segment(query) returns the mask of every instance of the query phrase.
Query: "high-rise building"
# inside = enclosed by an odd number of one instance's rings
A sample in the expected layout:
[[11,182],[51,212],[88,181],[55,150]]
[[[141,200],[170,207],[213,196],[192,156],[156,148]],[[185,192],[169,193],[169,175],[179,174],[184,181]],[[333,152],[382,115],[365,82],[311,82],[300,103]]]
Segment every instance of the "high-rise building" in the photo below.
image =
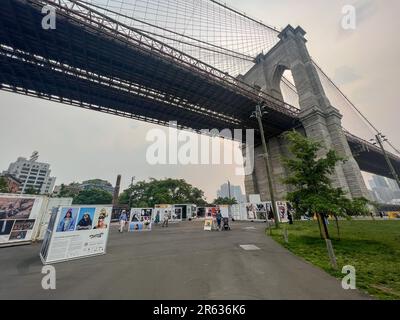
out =
[[54,177],[50,177],[50,165],[46,163],[37,162],[39,156],[38,152],[34,152],[29,160],[23,157],[18,157],[17,161],[10,164],[8,170],[3,172],[3,174],[9,174],[13,176],[18,179],[21,183],[18,192],[21,193],[26,193],[26,190],[32,188],[36,190],[39,194],[51,194],[53,190],[56,178]]
[[238,203],[242,203],[246,202],[246,198],[243,194],[240,186],[230,185],[230,195],[229,192],[229,188],[228,183],[224,183],[226,184],[221,185],[220,189],[217,192],[217,197],[226,198],[235,198]]
[[374,197],[374,200],[380,203],[385,203],[389,204],[395,199],[400,199],[400,190],[397,185],[397,184],[394,180],[379,176],[374,175],[372,180],[368,181],[372,190],[372,193]]
[[59,196],[62,192],[64,195],[68,193],[68,196],[73,196],[78,195],[81,191],[98,190],[102,190],[112,194],[114,194],[114,188],[111,183],[105,180],[99,179],[92,179],[90,180],[86,180],[81,183],[75,182],[68,184],[63,184],[55,187],[53,192],[53,196]]
[[83,181],[80,185],[80,189],[83,190],[95,190],[93,189],[102,190],[108,192],[112,194],[114,193],[114,188],[111,183],[105,180],[99,179],[93,179],[91,180]]

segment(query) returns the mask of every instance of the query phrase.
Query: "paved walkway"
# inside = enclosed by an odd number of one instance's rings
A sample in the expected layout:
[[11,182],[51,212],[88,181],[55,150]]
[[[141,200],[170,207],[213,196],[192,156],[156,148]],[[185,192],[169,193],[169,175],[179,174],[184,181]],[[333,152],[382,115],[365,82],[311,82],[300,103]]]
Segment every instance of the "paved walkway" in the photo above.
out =
[[[170,225],[169,229],[155,228],[151,233],[131,234],[119,234],[114,226],[111,231],[106,255],[63,263],[55,265],[57,273],[57,290],[46,291],[41,288],[42,266],[39,257],[40,244],[7,248],[0,248],[0,299],[175,299],[221,299],[225,300],[238,299],[364,299],[369,298],[358,291],[346,291],[341,288],[340,282],[319,269],[302,261],[264,235],[264,224],[233,223],[231,232],[207,232],[202,230],[202,225],[198,222],[187,222],[177,225]],[[240,245],[254,245],[261,250],[244,250]]]

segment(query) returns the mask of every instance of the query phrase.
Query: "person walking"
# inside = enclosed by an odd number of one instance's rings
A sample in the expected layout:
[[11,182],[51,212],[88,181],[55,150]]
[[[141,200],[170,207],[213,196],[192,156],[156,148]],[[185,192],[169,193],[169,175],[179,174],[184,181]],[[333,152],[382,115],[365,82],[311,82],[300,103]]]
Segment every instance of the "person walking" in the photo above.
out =
[[169,214],[167,210],[165,210],[163,218],[163,222],[162,227],[168,227],[169,218]]
[[119,218],[120,225],[119,232],[122,233],[123,233],[127,220],[127,215],[125,210],[123,210]]
[[218,211],[216,218],[217,220],[218,231],[222,230],[221,229],[221,225],[222,217],[221,211],[219,208]]
[[293,216],[291,211],[288,211],[288,217],[289,225],[293,225]]
[[160,214],[158,211],[157,213],[154,221],[157,226],[159,222],[160,224]]

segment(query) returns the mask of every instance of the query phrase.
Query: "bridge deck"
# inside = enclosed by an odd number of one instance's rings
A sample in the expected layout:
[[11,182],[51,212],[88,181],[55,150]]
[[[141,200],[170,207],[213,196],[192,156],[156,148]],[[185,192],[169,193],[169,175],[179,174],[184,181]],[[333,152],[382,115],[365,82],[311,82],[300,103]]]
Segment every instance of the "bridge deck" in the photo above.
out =
[[[256,122],[248,118],[261,99],[253,99],[209,73],[194,71],[192,66],[178,63],[167,55],[130,41],[125,38],[112,35],[106,30],[96,28],[87,21],[78,19],[57,11],[56,30],[45,30],[40,26],[43,16],[36,5],[36,1],[8,0],[2,5],[0,32],[0,80],[4,89],[24,92],[28,91],[32,94],[101,111],[112,112],[146,121],[165,124],[169,121],[177,121],[180,126],[193,129],[256,128]],[[295,114],[289,115],[270,108],[265,127],[268,135],[275,135],[292,127],[297,120]]]

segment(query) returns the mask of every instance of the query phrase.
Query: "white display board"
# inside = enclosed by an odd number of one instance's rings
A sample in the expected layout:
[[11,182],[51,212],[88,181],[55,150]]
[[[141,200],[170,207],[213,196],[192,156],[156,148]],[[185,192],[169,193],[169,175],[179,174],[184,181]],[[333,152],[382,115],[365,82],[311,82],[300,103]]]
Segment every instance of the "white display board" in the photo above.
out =
[[261,198],[260,194],[250,194],[249,197],[249,203],[261,203],[262,201],[261,202]]
[[206,207],[206,210],[205,217],[208,218],[212,217],[215,218],[217,214],[217,208],[215,207]]
[[171,220],[173,208],[173,206],[169,205],[156,205],[154,211],[153,216],[154,214],[154,221],[158,223],[162,223],[164,220],[164,216],[168,216],[168,220]]
[[288,210],[287,203],[282,201],[277,201],[276,203],[277,211],[279,218],[281,222],[288,222]]
[[229,206],[227,205],[221,205],[220,204],[219,209],[221,213],[222,218],[229,218]]
[[102,206],[88,205],[86,206],[64,206],[55,211],[50,220],[48,230],[42,245],[40,256],[44,264],[55,263],[102,254],[106,254],[106,248],[112,212],[112,206]]
[[237,221],[238,221],[242,220],[241,213],[241,204],[234,204],[236,205],[231,205],[231,210],[232,218]]
[[129,222],[142,222],[146,220],[154,220],[153,213],[154,209],[152,208],[132,208],[130,213],[130,217]]
[[167,215],[168,217],[169,223],[174,223],[183,221],[182,220],[182,208],[175,208],[174,205],[166,205],[162,204],[164,205],[156,205],[154,211],[154,217],[155,215],[154,221],[158,221],[162,223],[164,219],[164,216]]
[[0,246],[31,242],[38,229],[38,223],[40,219],[40,215],[42,211],[42,207],[46,205],[45,201],[45,197],[39,196],[33,196],[10,194],[0,194]]
[[272,206],[271,202],[260,202],[256,203],[250,203],[246,204],[245,208],[246,212],[245,217],[246,220],[255,221],[266,221],[272,211],[271,210],[271,206]]
[[128,231],[130,232],[151,231],[152,225],[152,221],[154,220],[153,213],[154,209],[152,208],[132,208],[130,214],[129,224]]
[[47,204],[43,212],[42,212],[38,231],[37,236],[34,240],[43,240],[45,236],[51,216],[52,213],[54,209],[59,207],[62,206],[71,206],[73,201],[73,198],[48,198]]
[[206,218],[204,222],[204,231],[212,231],[213,223],[214,223],[212,218],[210,219],[211,218]]

